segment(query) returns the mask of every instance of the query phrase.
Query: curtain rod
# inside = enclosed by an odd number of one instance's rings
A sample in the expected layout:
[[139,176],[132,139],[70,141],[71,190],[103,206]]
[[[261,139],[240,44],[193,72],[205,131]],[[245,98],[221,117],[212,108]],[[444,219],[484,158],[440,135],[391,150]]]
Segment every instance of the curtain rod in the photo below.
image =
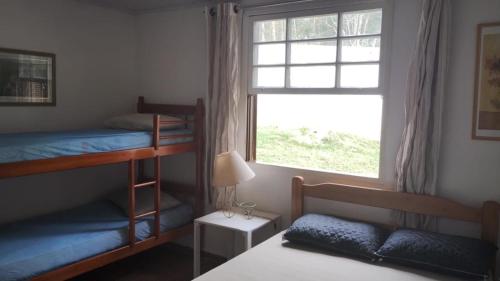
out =
[[243,9],[250,8],[272,7],[279,6],[296,3],[304,3],[316,1],[317,0],[293,0],[289,1],[285,1],[272,3],[266,4],[261,4],[245,5],[241,5],[242,10]]
[[[278,2],[267,4],[262,4],[244,5],[236,4],[234,7],[234,12],[237,13],[242,9],[253,8],[258,8],[273,7],[291,4],[298,3],[304,3],[316,1],[317,0],[294,0],[292,1]],[[217,15],[216,14],[216,10],[215,8],[211,8],[209,12],[211,16]],[[224,3],[224,1],[220,1],[219,3]]]

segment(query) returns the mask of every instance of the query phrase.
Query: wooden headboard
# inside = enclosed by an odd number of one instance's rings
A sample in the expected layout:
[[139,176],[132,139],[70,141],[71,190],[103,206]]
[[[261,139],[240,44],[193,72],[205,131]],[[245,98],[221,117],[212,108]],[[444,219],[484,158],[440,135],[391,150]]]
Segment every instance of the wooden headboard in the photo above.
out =
[[160,104],[146,103],[143,96],[139,96],[137,106],[137,113],[150,113],[178,115],[196,115],[200,110],[203,114],[204,112],[203,100],[201,98],[197,99],[196,105],[188,105]]
[[497,245],[498,235],[498,210],[500,205],[494,201],[486,201],[481,208],[470,207],[454,201],[434,196],[429,196],[404,193],[381,189],[358,187],[331,183],[315,184],[316,185],[304,184],[304,178],[296,176],[292,181],[292,211],[291,215],[292,221],[302,216],[304,207],[304,197],[311,197],[331,200],[373,207],[396,210],[451,219],[477,223],[481,225],[481,238],[494,244]]

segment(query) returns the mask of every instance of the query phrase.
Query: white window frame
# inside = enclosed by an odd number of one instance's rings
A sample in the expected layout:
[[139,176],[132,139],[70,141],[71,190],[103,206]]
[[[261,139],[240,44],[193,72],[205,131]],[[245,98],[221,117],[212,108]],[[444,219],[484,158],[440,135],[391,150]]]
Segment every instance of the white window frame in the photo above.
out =
[[[256,100],[250,98],[262,94],[314,94],[347,95],[359,94],[364,95],[379,95],[383,97],[382,108],[382,117],[380,146],[379,173],[377,178],[367,178],[367,179],[379,182],[384,174],[383,168],[385,161],[385,128],[386,104],[385,97],[388,90],[390,69],[389,56],[391,43],[393,12],[393,0],[369,0],[365,1],[345,0],[324,1],[318,0],[313,2],[281,4],[266,6],[247,7],[244,11],[243,17],[242,60],[242,91],[248,95],[247,104],[247,126],[246,130],[247,160],[253,161],[252,153],[255,153],[256,148],[249,145],[249,139],[256,137],[256,122],[255,109],[248,105],[256,106]],[[341,20],[341,13],[355,11],[370,10],[373,9],[382,9],[382,24],[380,38],[379,79],[378,88],[340,88],[337,83],[340,79],[336,78],[335,88],[287,88],[285,83],[285,88],[253,88],[253,30],[254,22],[268,20],[287,18],[287,23],[289,18],[331,14],[337,12],[339,24]],[[343,178],[363,179],[365,177],[336,172],[327,172]],[[287,167],[282,165],[257,163],[257,164]],[[336,66],[342,64],[337,56]],[[305,167],[298,170],[314,171]],[[340,42],[341,37],[338,33],[336,41]],[[337,78],[339,74],[338,67],[336,73]],[[360,62],[360,64],[367,64],[367,62]],[[288,66],[288,57],[285,62]],[[286,29],[288,33],[288,23]],[[337,48],[341,47],[337,43]],[[289,75],[287,70],[285,75]]]
[[[386,90],[388,69],[387,55],[390,44],[389,37],[391,26],[392,17],[390,1],[384,0],[372,1],[330,1],[327,3],[322,2],[297,5],[292,4],[268,8],[256,8],[245,11],[244,20],[244,25],[243,40],[246,75],[246,92],[249,94],[260,94],[264,93],[275,94],[292,94],[296,93],[301,94],[365,94],[383,95]],[[336,82],[334,88],[296,88],[286,87],[289,80],[289,71],[285,67],[285,88],[253,88],[253,78],[253,26],[255,21],[261,21],[287,18],[287,24],[289,18],[331,14],[338,13],[338,21],[340,24],[341,18],[341,13],[355,11],[368,10],[372,9],[382,9],[382,27],[380,37],[380,57],[378,62],[373,62],[379,64],[379,80],[378,87],[366,88],[342,88],[338,85],[340,73],[339,65],[356,64],[369,64],[372,62],[340,62],[338,56],[335,63],[330,63],[336,65]],[[374,36],[372,35],[367,35],[343,37],[338,33],[335,39],[339,41],[343,38],[360,38]],[[286,36],[285,41],[269,42],[270,43],[277,43],[290,42]],[[306,66],[314,64],[299,64],[296,66]],[[287,57],[285,62],[288,67],[289,58]],[[301,42],[306,42],[310,40],[298,40]],[[285,32],[288,33],[288,23]],[[266,65],[263,67],[269,67],[272,65]],[[338,44],[336,48],[341,48]],[[289,51],[285,53],[289,56]],[[337,51],[337,56],[341,53]]]

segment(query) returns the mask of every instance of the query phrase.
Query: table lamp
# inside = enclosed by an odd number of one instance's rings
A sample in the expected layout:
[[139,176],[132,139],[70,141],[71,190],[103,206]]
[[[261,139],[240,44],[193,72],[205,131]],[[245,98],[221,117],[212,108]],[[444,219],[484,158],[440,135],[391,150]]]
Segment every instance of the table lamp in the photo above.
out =
[[[230,196],[230,192],[229,187],[234,186],[236,191],[236,185],[249,180],[255,177],[255,174],[241,156],[235,151],[222,153],[216,156],[214,162],[214,172],[212,185],[215,187],[224,187],[224,195],[223,212],[226,217],[230,218],[235,214],[232,211],[233,200],[228,199]],[[245,202],[241,204],[247,204],[251,202]]]

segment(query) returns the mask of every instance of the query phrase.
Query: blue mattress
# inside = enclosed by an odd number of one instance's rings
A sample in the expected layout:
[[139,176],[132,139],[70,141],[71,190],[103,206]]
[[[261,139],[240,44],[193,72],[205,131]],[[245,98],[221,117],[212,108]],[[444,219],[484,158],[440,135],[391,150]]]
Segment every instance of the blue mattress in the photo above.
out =
[[[0,227],[0,280],[4,281],[29,279],[40,274],[122,246],[128,243],[128,219],[119,208],[109,201],[100,201],[63,212],[53,214],[42,217]],[[187,224],[192,221],[193,214],[191,206],[186,204],[182,204],[178,206],[161,212],[161,232]],[[154,217],[146,217],[139,220],[136,225],[136,236],[138,240],[143,240],[150,236],[153,231]]]
[[[136,131],[109,129],[95,129],[91,130],[66,131],[62,132],[40,132],[28,133],[0,134],[0,163],[9,163],[23,161],[78,155],[90,153],[106,152],[147,147],[152,145],[152,133],[147,131]],[[190,142],[194,139],[191,137],[184,138],[166,139],[161,141],[161,145]],[[162,131],[161,135],[192,134],[191,130],[182,129],[180,130],[174,130]]]

